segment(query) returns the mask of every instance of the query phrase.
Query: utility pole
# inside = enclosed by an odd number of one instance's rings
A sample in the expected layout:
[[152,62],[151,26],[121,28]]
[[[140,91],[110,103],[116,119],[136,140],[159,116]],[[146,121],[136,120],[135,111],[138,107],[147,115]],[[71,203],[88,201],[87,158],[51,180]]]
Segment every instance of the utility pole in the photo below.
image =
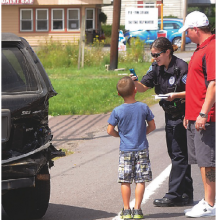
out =
[[[79,48],[78,63],[78,69],[80,69],[80,62],[82,65],[82,69],[84,66],[84,55],[85,39],[85,17],[83,14],[82,18],[81,29],[80,33]],[[82,60],[82,64],[81,62]]]
[[[187,10],[188,0],[184,0],[184,4],[183,15],[183,25],[185,23],[185,19],[187,14]],[[185,39],[186,41],[185,30],[182,34],[181,49],[181,51],[185,51]]]
[[161,0],[161,30],[163,30],[163,0]]
[[119,30],[120,22],[121,4],[121,0],[114,0],[113,3],[113,19],[112,30],[111,39],[110,56],[110,65],[109,70],[112,70],[117,69],[118,65],[118,48]]

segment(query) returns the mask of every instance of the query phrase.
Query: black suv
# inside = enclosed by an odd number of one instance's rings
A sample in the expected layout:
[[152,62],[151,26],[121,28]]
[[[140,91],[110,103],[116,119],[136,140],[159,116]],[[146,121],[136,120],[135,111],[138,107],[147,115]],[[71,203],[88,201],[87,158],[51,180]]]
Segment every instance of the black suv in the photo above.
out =
[[2,119],[2,204],[5,211],[12,219],[26,219],[41,218],[45,213],[48,207],[50,192],[50,180],[49,169],[54,165],[52,159],[59,156],[66,156],[61,150],[57,150],[50,142],[52,138],[51,131],[48,125],[48,115],[49,99],[57,94],[54,90],[48,77],[41,63],[31,47],[25,39],[10,33],[2,33]]

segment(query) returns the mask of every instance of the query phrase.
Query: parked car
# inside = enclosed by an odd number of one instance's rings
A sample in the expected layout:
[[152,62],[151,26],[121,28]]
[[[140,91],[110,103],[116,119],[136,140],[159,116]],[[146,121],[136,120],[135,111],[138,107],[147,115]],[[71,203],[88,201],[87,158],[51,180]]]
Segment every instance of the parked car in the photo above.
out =
[[[179,48],[181,45],[181,40],[182,34],[180,33],[178,33],[178,31],[183,25],[183,19],[170,19],[166,18],[164,19],[163,20],[163,30],[160,30],[161,24],[161,19],[158,20],[158,29],[156,30],[145,30],[129,31],[124,34],[125,38],[126,38],[126,42],[130,44],[132,39],[136,38],[140,38],[140,40],[145,41],[146,44],[152,44],[154,40],[161,36],[164,36],[168,38],[171,43],[177,45]],[[190,38],[186,37],[186,44],[191,43],[191,42]]]
[[1,76],[2,88],[2,155],[2,204],[5,211],[12,220],[40,218],[45,214],[49,203],[50,193],[50,179],[49,170],[55,163],[51,160],[58,156],[66,156],[61,150],[57,150],[51,143],[52,137],[51,131],[48,125],[48,117],[49,99],[57,94],[53,88],[49,79],[40,61],[26,40],[10,33],[2,33],[2,52],[1,56],[2,62],[2,72]]

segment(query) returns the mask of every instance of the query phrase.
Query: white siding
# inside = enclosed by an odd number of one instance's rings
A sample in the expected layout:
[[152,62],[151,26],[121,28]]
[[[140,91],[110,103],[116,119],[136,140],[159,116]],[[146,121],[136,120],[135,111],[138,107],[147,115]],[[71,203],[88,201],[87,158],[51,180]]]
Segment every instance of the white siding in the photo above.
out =
[[168,0],[164,0],[163,3],[164,3],[163,12],[164,16],[168,16],[171,15],[175,16],[179,18],[183,18],[183,8],[184,0],[178,0],[172,1]]

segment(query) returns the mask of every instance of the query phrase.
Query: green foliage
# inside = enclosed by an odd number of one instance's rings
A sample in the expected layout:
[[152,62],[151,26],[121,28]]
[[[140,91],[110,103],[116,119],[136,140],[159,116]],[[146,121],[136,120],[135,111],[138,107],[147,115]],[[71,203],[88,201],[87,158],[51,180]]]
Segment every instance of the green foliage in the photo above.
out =
[[40,45],[40,46],[37,52],[38,55],[45,68],[62,67],[66,68],[75,65],[77,65],[78,57],[78,49],[79,49],[77,45],[72,44],[68,42],[66,45],[61,45],[63,44],[59,41],[52,41],[52,39],[44,45]]
[[212,4],[208,6],[202,6],[192,7],[188,7],[187,10],[187,14],[188,14],[194,11],[199,11],[205,13],[208,18],[211,17],[215,17],[215,6],[216,5]]
[[[122,74],[125,75],[125,74],[130,75],[129,68],[134,68],[138,76],[142,77],[147,71],[151,63],[130,63],[124,64],[120,63],[119,68],[126,68],[126,70],[122,72],[110,71],[106,71],[104,65],[103,67],[99,65],[98,66],[85,68],[81,70],[78,70],[74,68],[68,68],[64,69],[60,68],[50,69],[46,69],[49,76],[53,86],[58,93],[58,95],[50,99],[49,114],[54,116],[59,115],[74,115],[93,114],[106,113],[111,111],[117,106],[123,103],[123,99],[118,95],[116,89],[116,85],[119,79],[123,77]],[[136,98],[138,101],[142,101],[150,105],[156,102],[152,96],[154,94],[154,90],[150,90],[144,93],[137,93]]]
[[208,17],[211,29],[214,29],[215,27],[215,17]]
[[[167,16],[163,16],[163,18],[178,18],[178,17],[173,15],[169,15]],[[160,16],[159,18],[161,18]]]
[[112,27],[111,25],[102,25],[101,27],[105,35],[105,37],[111,37]]
[[[111,37],[112,29],[112,25],[102,25],[102,27],[101,27],[105,35],[105,37]],[[124,25],[120,25],[120,31],[121,29],[124,33],[125,29],[125,26]]]
[[119,62],[126,63],[130,62],[143,63],[145,58],[145,52],[144,48],[145,42],[141,40],[139,39],[141,38],[132,38],[130,42],[130,46],[129,44],[125,45],[127,46],[127,49],[125,53],[120,54],[119,58]]
[[[60,42],[58,41],[56,42],[51,40],[44,45],[41,45],[37,51],[37,54],[45,68],[60,68],[77,67],[78,63],[79,50],[79,46],[73,44],[69,42],[68,43],[64,45]],[[109,56],[108,52],[104,52],[103,49],[104,43],[99,41],[96,37],[91,47],[86,47],[84,53],[84,65],[87,66],[94,66],[98,64],[99,63],[106,63],[108,59],[106,58]]]
[[[41,45],[37,51],[37,54],[41,61],[44,67],[49,69],[54,68],[62,68],[77,67],[78,62],[79,50],[79,46],[73,44],[69,42],[64,45],[58,41],[56,42],[51,40],[44,45]],[[85,47],[84,52],[84,67],[98,66],[102,65],[103,66],[110,63],[110,50],[104,50],[104,42],[97,39],[99,38],[93,38],[93,43],[90,47]],[[127,52],[119,52],[119,62],[125,63],[130,62],[137,62],[141,63],[144,62],[145,55],[144,47],[145,43],[138,38],[131,41],[131,46],[127,45]],[[147,56],[147,59],[149,60]]]
[[[117,95],[116,86],[119,79],[124,75],[130,75],[129,69],[134,68],[138,76],[142,77],[147,71],[151,64],[147,62],[144,62],[144,42],[137,39],[130,47],[128,47],[126,52],[119,52],[119,60],[118,67],[127,69],[124,72],[106,71],[105,65],[110,63],[110,55],[109,50],[104,50],[103,43],[96,38],[91,46],[85,48],[84,68],[77,70],[78,51],[79,47],[70,43],[63,45],[59,42],[55,42],[51,41],[37,50],[37,54],[49,76],[52,84],[58,95],[50,99],[49,104],[50,102],[49,115],[91,114],[106,113],[112,111],[114,107],[123,103],[123,99]],[[151,95],[155,93],[152,89],[143,94],[138,93],[136,97],[138,101],[142,101],[150,105],[155,102]]]
[[104,24],[105,24],[107,20],[107,16],[104,12],[100,12],[99,17],[99,21]]

